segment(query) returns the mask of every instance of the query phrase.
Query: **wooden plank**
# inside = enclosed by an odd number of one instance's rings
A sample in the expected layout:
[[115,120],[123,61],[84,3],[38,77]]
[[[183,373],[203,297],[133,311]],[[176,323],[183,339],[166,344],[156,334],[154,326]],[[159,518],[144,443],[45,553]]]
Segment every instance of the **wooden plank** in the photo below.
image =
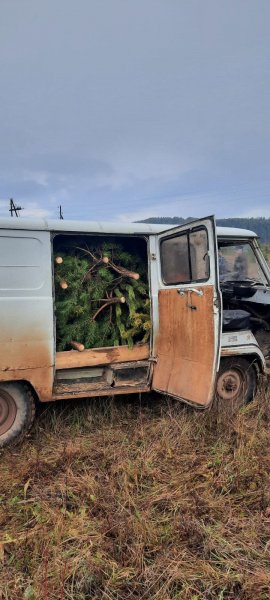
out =
[[145,360],[149,357],[149,347],[146,343],[141,345],[136,345],[132,348],[125,346],[121,346],[91,349],[80,352],[74,351],[74,350],[56,353],[56,369],[63,369],[84,367],[99,366],[121,362]]

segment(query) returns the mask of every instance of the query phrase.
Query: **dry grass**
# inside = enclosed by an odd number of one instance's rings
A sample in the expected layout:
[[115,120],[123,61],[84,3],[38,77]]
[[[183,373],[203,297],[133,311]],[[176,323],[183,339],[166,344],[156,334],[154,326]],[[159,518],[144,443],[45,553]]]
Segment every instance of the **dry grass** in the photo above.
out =
[[270,436],[269,400],[265,392],[261,392],[257,400],[236,415],[195,411],[157,396],[59,404],[42,407],[34,429],[22,446],[2,452],[0,472],[0,518],[1,530],[0,561],[2,600],[73,600],[100,599],[109,600],[252,599],[268,599],[270,595],[270,478],[269,474]]

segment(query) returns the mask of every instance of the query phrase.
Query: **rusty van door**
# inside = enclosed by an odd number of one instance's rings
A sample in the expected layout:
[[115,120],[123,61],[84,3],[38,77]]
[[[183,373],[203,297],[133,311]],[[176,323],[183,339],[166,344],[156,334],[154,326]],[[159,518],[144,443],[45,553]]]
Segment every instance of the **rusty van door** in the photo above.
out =
[[27,381],[31,384],[42,401],[51,400],[54,374],[54,315],[52,289],[52,266],[50,232],[44,231],[36,231],[21,227],[16,223],[16,229],[0,228],[0,378],[1,382]]
[[154,236],[151,240],[151,278],[153,317],[153,389],[202,407],[209,405],[213,395],[216,373],[218,367],[220,346],[220,293],[218,288],[216,235],[214,218],[210,217],[202,220],[194,221],[189,224],[168,230],[159,235]]

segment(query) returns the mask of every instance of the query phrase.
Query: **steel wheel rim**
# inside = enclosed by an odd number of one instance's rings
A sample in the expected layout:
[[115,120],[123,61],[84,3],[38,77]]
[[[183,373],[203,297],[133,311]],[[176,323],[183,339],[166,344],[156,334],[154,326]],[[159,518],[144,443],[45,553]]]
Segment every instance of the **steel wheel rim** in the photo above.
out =
[[12,426],[15,420],[17,412],[17,408],[13,398],[10,394],[3,390],[0,390],[0,435],[5,434]]
[[243,376],[241,372],[235,369],[230,369],[225,372],[218,377],[217,387],[217,391],[218,395],[222,400],[231,401],[237,399],[239,395],[243,391],[244,381]]

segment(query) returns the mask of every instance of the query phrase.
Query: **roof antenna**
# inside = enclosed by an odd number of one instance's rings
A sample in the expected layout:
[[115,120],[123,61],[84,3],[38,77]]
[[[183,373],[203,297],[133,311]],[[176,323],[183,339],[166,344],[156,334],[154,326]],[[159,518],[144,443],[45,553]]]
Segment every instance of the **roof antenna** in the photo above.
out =
[[59,209],[59,219],[62,220],[64,219],[62,211],[62,207],[60,204]]
[[23,210],[24,209],[20,206],[16,206],[12,198],[10,200],[10,206],[9,211],[11,215],[12,218],[14,215],[14,213],[16,217],[19,217],[19,211]]

